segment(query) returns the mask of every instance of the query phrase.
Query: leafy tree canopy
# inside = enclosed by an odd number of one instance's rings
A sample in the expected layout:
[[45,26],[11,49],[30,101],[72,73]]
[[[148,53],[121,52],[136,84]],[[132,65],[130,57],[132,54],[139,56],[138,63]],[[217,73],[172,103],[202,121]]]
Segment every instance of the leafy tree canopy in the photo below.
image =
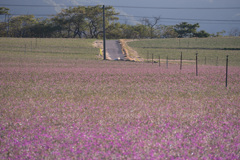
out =
[[[10,16],[5,16],[5,22],[0,22],[0,36],[22,37],[61,38],[102,38],[103,34],[103,9],[101,5],[95,6],[83,6],[71,7],[64,9],[59,13],[55,15],[50,18],[36,18],[32,15]],[[153,19],[145,18],[142,20],[142,24],[138,24],[134,25],[123,24],[116,22],[118,19],[117,15],[119,15],[112,6],[105,6],[105,17],[106,37],[110,39],[125,38],[173,38],[177,37],[181,38],[188,37],[204,37],[213,36],[202,30],[197,33],[197,29],[200,27],[198,23],[194,24],[188,24],[187,22],[183,22],[179,24],[170,26],[160,25],[161,21],[160,17],[153,17]],[[0,15],[9,15],[9,9],[4,7],[0,7]]]
[[4,7],[0,7],[0,15],[7,14],[9,14],[9,10],[11,9]]
[[189,24],[186,22],[182,22],[182,23],[175,25],[174,29],[176,33],[177,33],[179,38],[191,37],[195,37],[194,36],[197,31],[197,28],[201,27],[199,25],[199,23],[193,24],[194,25],[190,24]]

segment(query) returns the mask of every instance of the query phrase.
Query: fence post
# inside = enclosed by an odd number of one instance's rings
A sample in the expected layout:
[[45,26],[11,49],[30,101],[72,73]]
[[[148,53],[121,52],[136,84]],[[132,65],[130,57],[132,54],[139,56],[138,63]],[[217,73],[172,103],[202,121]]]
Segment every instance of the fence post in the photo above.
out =
[[149,52],[147,52],[147,64],[149,61],[148,62],[149,57]]
[[205,57],[205,66],[207,62],[206,56]]
[[166,63],[166,67],[168,70],[168,57],[167,55]]
[[182,53],[181,51],[180,62],[180,70],[182,70]]
[[218,66],[218,57],[217,55],[216,66]]
[[196,53],[196,76],[198,76],[198,53]]
[[31,53],[32,51],[32,40],[31,42]]
[[152,65],[154,63],[153,58],[154,60],[154,54],[152,54]]
[[37,37],[35,43],[35,47],[36,49],[38,45],[37,44]]
[[226,57],[226,88],[228,84],[228,54]]
[[103,42],[104,56],[104,60],[106,60],[106,35],[105,22],[105,6],[104,4],[102,10],[103,8]]
[[159,57],[159,68],[161,65],[160,58],[160,54]]

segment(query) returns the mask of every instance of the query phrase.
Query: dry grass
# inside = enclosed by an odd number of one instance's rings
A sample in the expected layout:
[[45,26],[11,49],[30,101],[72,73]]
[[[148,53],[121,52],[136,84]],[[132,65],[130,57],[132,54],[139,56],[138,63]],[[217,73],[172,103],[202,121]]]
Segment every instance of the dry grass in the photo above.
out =
[[143,59],[140,57],[139,57],[138,53],[130,47],[129,47],[127,43],[130,42],[134,41],[135,40],[120,39],[120,43],[122,47],[122,51],[126,56],[128,60],[133,61],[141,61],[142,63]]

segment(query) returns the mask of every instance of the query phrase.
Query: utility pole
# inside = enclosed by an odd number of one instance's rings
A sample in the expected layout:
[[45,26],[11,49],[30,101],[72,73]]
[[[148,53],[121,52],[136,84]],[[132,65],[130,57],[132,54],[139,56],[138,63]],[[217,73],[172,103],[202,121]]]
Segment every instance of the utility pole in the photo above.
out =
[[9,15],[8,13],[8,18],[7,31],[7,37],[9,37],[9,32],[10,28],[9,21],[10,23]]
[[227,88],[228,84],[228,58],[229,56],[227,54],[226,59],[226,83],[225,85]]
[[4,25],[6,33],[7,33],[7,25],[6,21],[7,23],[6,19],[7,15],[5,13],[5,22],[4,20],[5,24],[4,22],[5,27]]
[[104,60],[106,60],[106,38],[105,25],[105,7],[103,4],[103,44],[104,56]]
[[182,53],[181,51],[180,62],[180,70],[182,70]]
[[196,76],[198,76],[198,51],[196,54]]

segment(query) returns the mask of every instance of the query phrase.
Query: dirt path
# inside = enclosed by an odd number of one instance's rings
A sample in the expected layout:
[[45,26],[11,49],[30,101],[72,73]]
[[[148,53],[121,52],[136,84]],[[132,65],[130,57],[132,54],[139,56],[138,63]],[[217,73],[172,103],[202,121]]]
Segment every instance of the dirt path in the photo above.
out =
[[[108,60],[126,60],[135,61],[139,61],[143,62],[144,60],[143,58],[139,57],[138,53],[126,44],[128,43],[126,42],[130,42],[135,40],[131,40],[121,39],[119,40],[107,40],[106,43],[106,56]],[[101,48],[102,52],[103,50],[103,41],[101,40],[96,40],[93,44],[94,47],[97,48]],[[100,54],[99,57],[101,57]]]
[[[107,40],[106,43],[106,56],[108,60],[126,60],[142,62],[145,60],[139,56],[137,52],[127,45],[127,42],[130,42],[134,40],[129,40],[121,39],[120,41],[118,40]],[[102,40],[98,40],[94,42],[93,46],[96,48],[101,48],[102,52],[103,50],[103,44]],[[196,61],[194,60],[183,60],[183,63],[193,63]],[[168,60],[168,62],[173,63],[180,63],[180,60]],[[161,59],[161,63],[165,63],[166,61],[166,59]],[[158,59],[154,59],[154,62],[156,63],[160,60]],[[152,62],[152,59],[149,59],[148,62]]]
[[109,58],[109,59],[114,60],[125,60],[124,54],[122,52],[121,46],[118,40],[107,40],[106,43],[106,50],[108,54]]

